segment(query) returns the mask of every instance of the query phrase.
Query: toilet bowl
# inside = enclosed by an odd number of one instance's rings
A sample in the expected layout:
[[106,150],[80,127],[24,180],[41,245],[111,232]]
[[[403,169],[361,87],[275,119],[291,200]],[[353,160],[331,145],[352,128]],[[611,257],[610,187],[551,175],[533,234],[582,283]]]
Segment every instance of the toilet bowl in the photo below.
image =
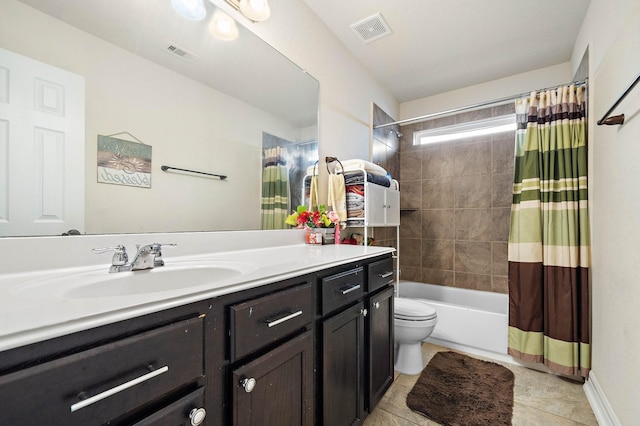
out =
[[428,304],[425,300],[396,297],[394,300],[394,322],[395,370],[400,373],[405,374],[412,375],[420,373],[424,369],[421,345],[422,341],[430,335],[434,329],[437,323],[437,316],[436,309]]

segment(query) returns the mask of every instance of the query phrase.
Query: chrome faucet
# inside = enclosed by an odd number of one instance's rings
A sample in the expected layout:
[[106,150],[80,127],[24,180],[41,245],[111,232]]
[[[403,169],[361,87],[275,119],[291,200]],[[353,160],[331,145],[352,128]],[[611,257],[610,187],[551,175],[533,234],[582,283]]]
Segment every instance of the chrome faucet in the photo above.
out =
[[113,247],[97,248],[92,250],[97,254],[114,251],[114,253],[109,271],[110,273],[126,271],[132,271],[148,269],[164,266],[161,250],[162,246],[176,246],[176,243],[168,244],[153,243],[141,247],[136,244],[137,252],[132,262],[128,264],[128,256],[126,252],[126,248],[122,245],[118,245]]

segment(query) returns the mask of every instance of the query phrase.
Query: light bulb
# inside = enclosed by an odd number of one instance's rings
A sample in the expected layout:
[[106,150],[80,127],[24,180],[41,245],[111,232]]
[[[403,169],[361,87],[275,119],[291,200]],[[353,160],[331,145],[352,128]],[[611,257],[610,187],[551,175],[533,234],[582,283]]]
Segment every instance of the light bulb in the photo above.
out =
[[270,15],[270,8],[267,0],[240,0],[240,9],[243,14],[248,18],[254,21],[263,21],[268,19]]
[[239,33],[234,19],[222,11],[218,10],[214,14],[208,27],[211,34],[218,38],[222,40],[228,41],[233,40],[237,38]]

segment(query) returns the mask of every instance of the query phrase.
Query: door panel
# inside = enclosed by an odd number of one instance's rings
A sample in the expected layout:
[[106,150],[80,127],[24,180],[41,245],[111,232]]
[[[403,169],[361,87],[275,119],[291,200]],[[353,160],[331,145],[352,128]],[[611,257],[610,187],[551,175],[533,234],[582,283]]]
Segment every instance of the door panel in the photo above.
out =
[[84,100],[85,83],[82,77],[0,48],[0,236],[49,235],[58,235],[74,227],[84,233],[84,189],[85,155]]

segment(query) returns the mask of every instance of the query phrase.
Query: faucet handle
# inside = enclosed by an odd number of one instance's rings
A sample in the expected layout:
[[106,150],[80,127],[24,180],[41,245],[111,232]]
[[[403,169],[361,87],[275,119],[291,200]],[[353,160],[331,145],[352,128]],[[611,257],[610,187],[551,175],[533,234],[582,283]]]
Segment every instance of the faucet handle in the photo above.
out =
[[92,251],[97,254],[100,254],[113,251],[114,253],[112,260],[112,271],[118,267],[126,265],[128,261],[128,257],[125,246],[121,245],[118,245],[113,247],[95,248]]
[[162,254],[161,249],[163,247],[173,247],[177,246],[177,243],[154,243],[153,245],[156,252],[156,254],[154,260],[154,267],[163,266],[164,266],[164,262],[162,258]]

